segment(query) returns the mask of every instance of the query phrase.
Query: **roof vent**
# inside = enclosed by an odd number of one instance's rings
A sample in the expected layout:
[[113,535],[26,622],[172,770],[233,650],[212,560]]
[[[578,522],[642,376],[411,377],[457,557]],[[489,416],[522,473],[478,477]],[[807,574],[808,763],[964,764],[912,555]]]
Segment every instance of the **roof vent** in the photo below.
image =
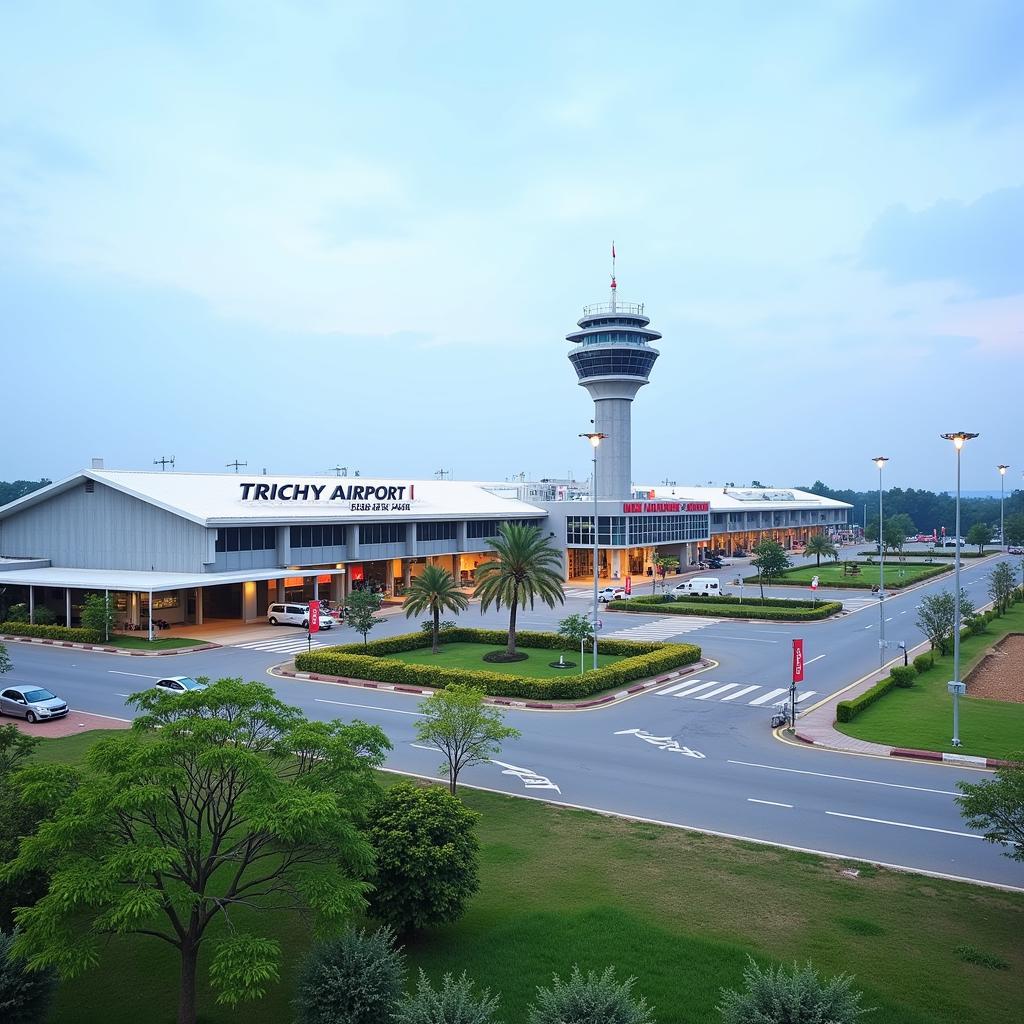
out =
[[103,470],[104,466],[104,460],[101,456],[100,458],[94,457],[91,461],[91,468],[94,470]]
[[94,493],[95,487],[95,482],[91,479],[86,479],[85,484],[85,493]]

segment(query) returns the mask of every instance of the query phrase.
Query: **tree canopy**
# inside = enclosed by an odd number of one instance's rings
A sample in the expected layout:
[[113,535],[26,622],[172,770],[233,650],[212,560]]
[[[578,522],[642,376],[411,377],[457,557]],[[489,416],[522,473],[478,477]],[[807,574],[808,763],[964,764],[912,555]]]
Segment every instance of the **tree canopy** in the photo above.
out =
[[444,611],[459,612],[464,611],[468,606],[468,599],[461,591],[451,573],[441,567],[434,565],[427,565],[420,574],[412,579],[405,593],[403,605],[406,617],[428,612],[431,616],[432,653],[438,653],[439,645],[440,613]]

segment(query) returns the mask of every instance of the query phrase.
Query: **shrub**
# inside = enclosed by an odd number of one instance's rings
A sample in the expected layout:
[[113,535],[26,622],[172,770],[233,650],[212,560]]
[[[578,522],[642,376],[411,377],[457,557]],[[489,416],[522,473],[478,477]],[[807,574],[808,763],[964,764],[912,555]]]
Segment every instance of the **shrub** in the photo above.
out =
[[791,972],[783,967],[761,969],[751,958],[744,972],[745,991],[723,990],[721,1003],[718,1008],[724,1024],[836,1024],[850,1024],[871,1011],[860,1006],[862,993],[851,990],[853,976],[842,974],[824,982],[809,963],[802,968],[795,964]]
[[31,624],[20,621],[7,621],[0,624],[0,634],[4,634],[36,638],[50,639],[82,643],[97,643],[102,641],[102,635],[91,629],[51,625]]
[[400,782],[386,791],[370,815],[368,835],[376,855],[377,870],[373,890],[368,896],[370,914],[402,933],[429,926],[453,922],[463,914],[470,898],[479,888],[477,865],[479,844],[474,831],[478,815],[464,806],[458,799],[436,786],[422,787],[409,782]]
[[883,679],[859,696],[850,700],[840,701],[837,705],[837,722],[848,722],[853,720],[857,715],[886,694],[896,685],[891,675]]
[[890,675],[896,686],[908,688],[914,685],[918,672],[914,666],[896,666],[891,669]]
[[297,984],[297,994],[294,1001],[297,1024],[375,1024],[389,1020],[403,994],[405,979],[404,954],[395,945],[395,934],[386,926],[370,934],[352,929],[340,936],[316,945],[305,960]]
[[8,610],[6,620],[9,622],[21,622],[28,623],[30,615],[28,604],[23,602],[11,604]]
[[[657,609],[658,613],[781,621],[813,621],[829,617],[841,611],[843,607],[842,602],[818,602],[816,607],[810,602],[800,602],[811,607],[802,607],[795,604],[788,607],[765,607],[745,601],[740,605],[736,599],[727,599],[727,603],[718,603],[717,599],[694,598],[689,600],[680,599],[659,605]],[[611,601],[608,606],[611,610],[639,613],[649,613],[650,605],[637,607],[636,599],[627,601]],[[784,599],[764,599],[776,601],[778,605],[789,605]]]
[[933,667],[935,659],[933,653],[926,652],[919,655],[914,658],[912,664],[915,670],[920,674],[924,673]]
[[416,991],[404,999],[391,1019],[394,1024],[491,1024],[499,1004],[499,997],[490,995],[490,989],[481,990],[478,995],[473,992],[474,983],[467,978],[465,972],[456,980],[449,974],[445,974],[440,988],[435,990],[421,968]]
[[57,621],[57,615],[48,607],[44,605],[40,605],[35,608],[34,613],[35,624],[40,625],[54,625]]
[[551,989],[538,987],[536,1001],[528,1010],[527,1024],[653,1024],[652,1011],[643,997],[636,999],[631,990],[636,979],[631,977],[623,982],[616,981],[614,968],[609,965],[601,975],[591,970],[584,978],[577,965],[564,983],[556,973]]
[[22,960],[11,955],[15,933],[0,932],[0,1019],[6,1024],[40,1024],[48,1018],[49,1007],[56,989],[56,980],[53,971],[30,971]]

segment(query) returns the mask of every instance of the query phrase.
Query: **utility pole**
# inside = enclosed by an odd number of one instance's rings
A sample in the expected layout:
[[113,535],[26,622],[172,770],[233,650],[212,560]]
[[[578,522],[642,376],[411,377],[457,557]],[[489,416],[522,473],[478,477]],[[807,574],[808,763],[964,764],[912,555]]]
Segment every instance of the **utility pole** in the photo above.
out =
[[162,457],[158,460],[153,460],[153,465],[161,465],[161,471],[164,472],[169,464],[172,468],[175,464],[175,457],[173,456],[169,458]]
[[234,468],[235,473],[238,474],[240,467],[247,467],[247,462],[241,462],[237,459],[232,462],[227,464],[226,463],[226,468]]

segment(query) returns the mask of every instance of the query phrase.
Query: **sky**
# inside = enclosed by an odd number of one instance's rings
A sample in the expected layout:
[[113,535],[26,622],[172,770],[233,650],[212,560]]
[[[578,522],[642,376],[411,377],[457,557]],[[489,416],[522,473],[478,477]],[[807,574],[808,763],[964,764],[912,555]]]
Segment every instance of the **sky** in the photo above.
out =
[[587,475],[591,405],[565,356],[583,304],[608,300],[610,241],[617,243],[619,298],[646,302],[662,355],[632,408],[634,480],[874,487],[873,456],[888,455],[887,485],[948,490],[956,481],[953,451],[940,432],[979,432],[963,453],[964,488],[998,489],[997,463],[1010,463],[1007,487],[1020,486],[1024,469],[1024,135],[1024,6],[1015,0],[656,3],[297,2],[51,3],[0,6],[0,385],[7,429],[0,479],[62,477],[103,456],[108,468],[147,468],[173,454],[177,470],[220,471],[235,459],[274,473],[321,473],[339,465],[367,476],[428,478],[442,468],[463,479]]

